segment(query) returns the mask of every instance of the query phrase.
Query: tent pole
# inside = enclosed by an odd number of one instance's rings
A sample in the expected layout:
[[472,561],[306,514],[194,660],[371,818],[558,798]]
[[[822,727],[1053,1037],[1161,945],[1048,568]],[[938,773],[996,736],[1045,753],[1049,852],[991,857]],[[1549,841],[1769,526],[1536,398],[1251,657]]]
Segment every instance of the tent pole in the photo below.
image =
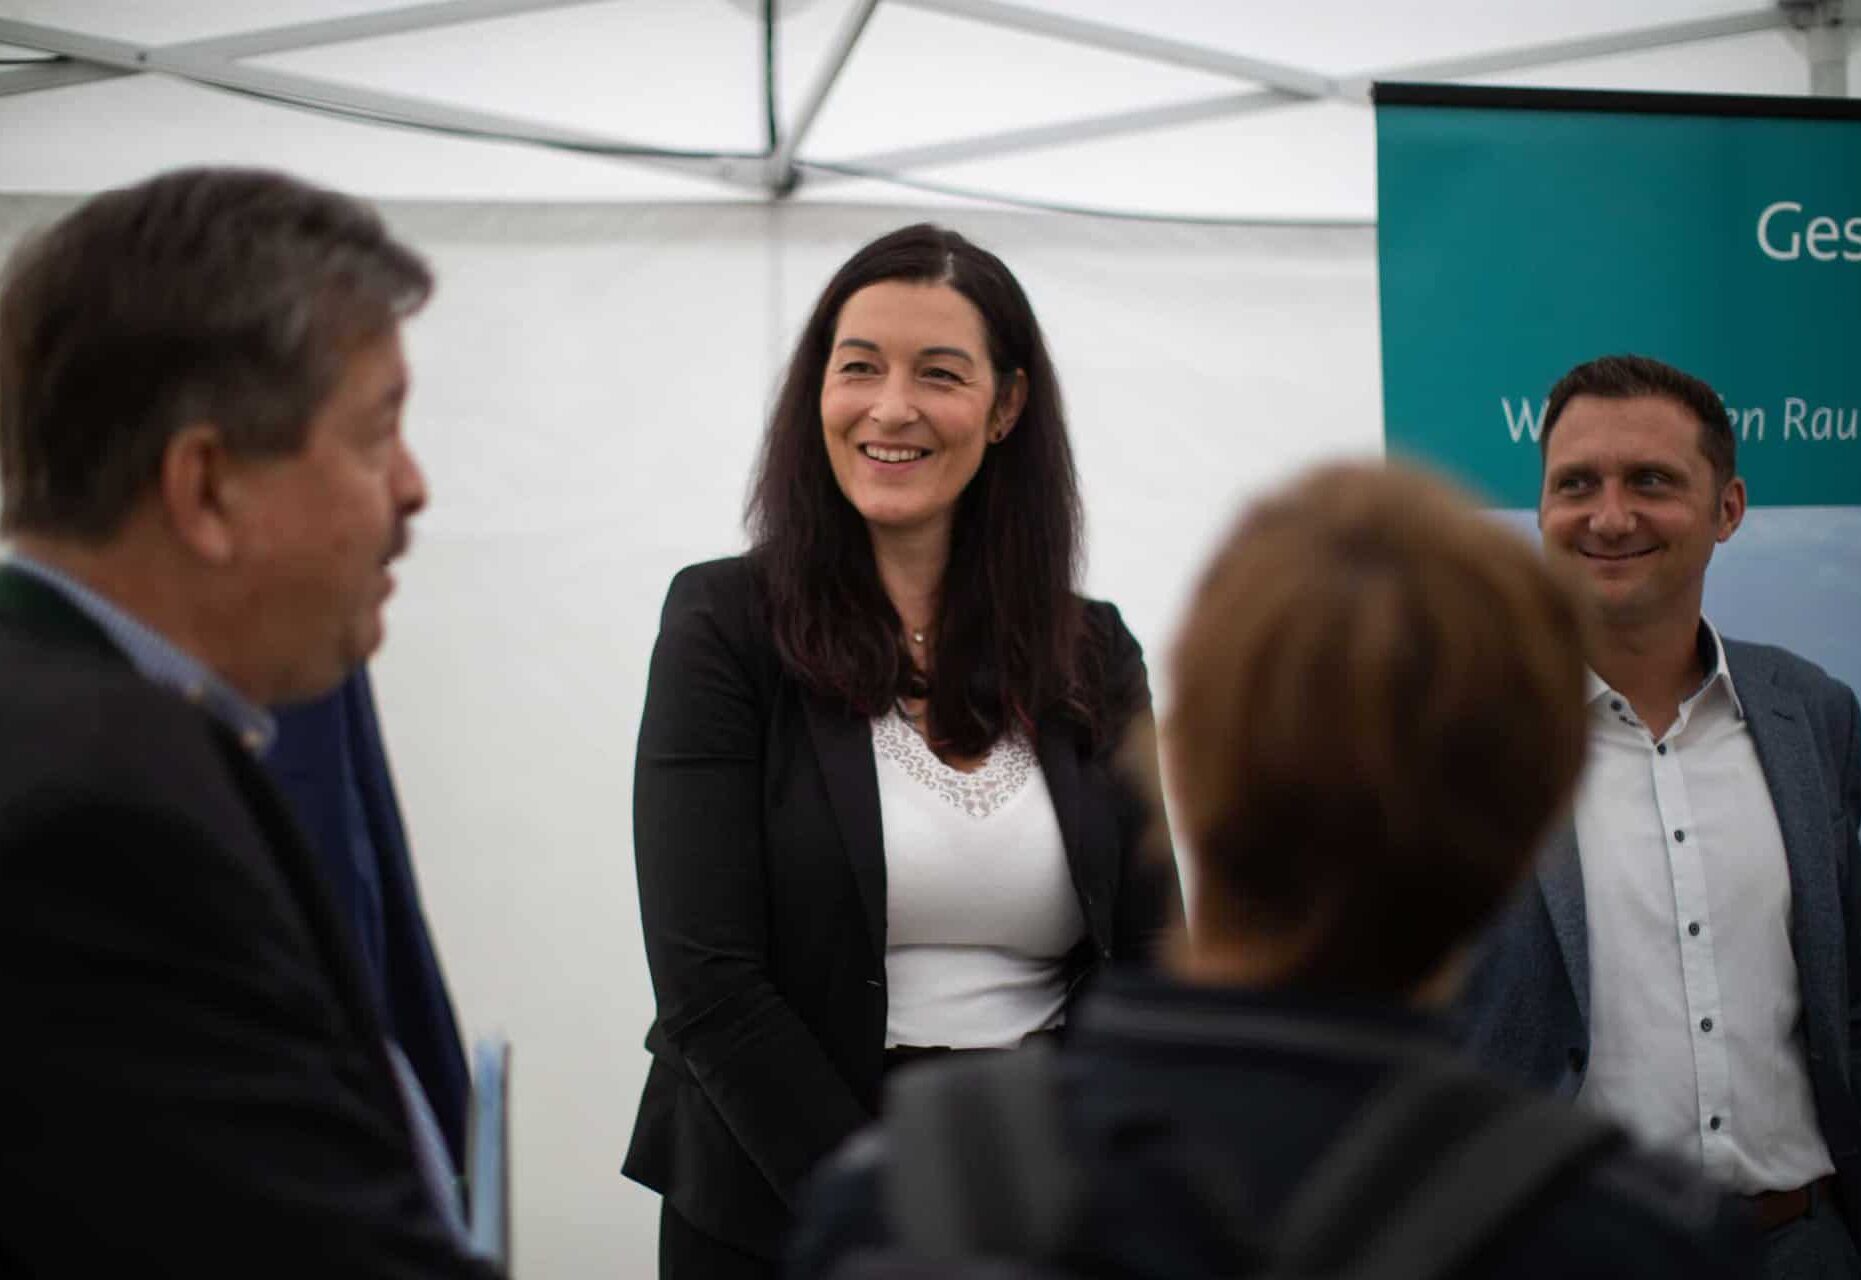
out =
[[1002,0],[894,0],[905,6],[972,20],[1091,47],[1233,78],[1303,98],[1320,99],[1331,96],[1337,87],[1330,77],[1307,69],[1073,17]]
[[0,43],[44,51],[131,73],[159,73],[264,99],[366,120],[492,140],[516,140],[587,154],[600,155],[739,187],[760,185],[762,157],[675,153],[577,129],[449,105],[266,67],[248,66],[218,58],[129,43],[58,28],[0,18]]
[[790,194],[801,179],[796,163],[797,152],[812,127],[878,5],[879,0],[858,0],[846,15],[831,44],[827,57],[810,88],[796,117],[775,148],[769,163],[768,182],[770,195],[780,197]]
[[997,157],[1001,155],[1079,143],[1239,116],[1310,100],[1274,90],[1242,91],[1158,107],[1084,118],[859,156],[845,161],[845,173],[822,170],[809,174],[809,184],[855,178],[863,170],[886,174]]
[[1784,27],[1788,19],[1775,7],[1702,19],[1679,21],[1595,36],[1579,37],[1459,57],[1388,67],[1342,79],[1342,91],[1345,97],[1368,103],[1371,84],[1381,81],[1418,81],[1447,82],[1485,75],[1725,38]]
[[[431,0],[427,3],[339,18],[289,24],[160,46],[159,53],[231,60],[507,16],[586,3],[590,0]],[[82,61],[69,61],[42,68],[30,67],[0,74],[0,96],[115,78],[136,72]]]
[[1808,70],[1810,95],[1820,97],[1848,97],[1848,64],[1853,32],[1861,19],[1861,3],[1844,4],[1844,0],[1777,0],[1788,22],[1804,36],[1803,49]]
[[50,58],[42,65],[23,66],[0,72],[0,97],[117,78],[130,73],[79,61]]
[[422,3],[369,11],[338,18],[307,21],[196,40],[165,47],[164,52],[196,54],[231,60],[482,21],[586,4],[591,0],[428,0]]
[[[1303,94],[1271,89],[1218,95],[1178,103],[951,140],[852,158],[842,166],[813,170],[806,179],[812,185],[958,163],[1270,110],[1312,100]],[[1785,28],[1787,17],[1775,6],[1752,11],[1504,49],[1348,76],[1332,86],[1337,99],[1368,103],[1370,83],[1380,80],[1448,80]],[[1148,37],[1133,43],[1115,29],[990,0],[891,0],[895,4],[998,24],[1057,38],[1214,71],[1184,46],[1159,49]],[[1234,56],[1205,51],[1211,57],[1229,59]],[[1223,69],[1239,73],[1231,61]]]

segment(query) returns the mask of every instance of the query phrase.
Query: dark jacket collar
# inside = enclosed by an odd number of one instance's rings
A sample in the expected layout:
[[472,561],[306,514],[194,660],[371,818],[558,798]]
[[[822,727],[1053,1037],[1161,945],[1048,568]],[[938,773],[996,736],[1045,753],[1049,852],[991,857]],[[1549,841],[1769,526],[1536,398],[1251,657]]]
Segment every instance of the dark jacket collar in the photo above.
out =
[[1383,1058],[1408,1056],[1435,1057],[1450,1051],[1449,1027],[1441,1017],[1388,999],[1286,988],[1264,989],[1189,984],[1162,974],[1114,969],[1103,974],[1068,1022],[1070,1041],[1085,1048],[1154,1045],[1202,1045],[1212,1050],[1309,1052],[1314,1055]]
[[94,655],[127,663],[127,659],[96,624],[55,589],[31,575],[8,565],[0,565],[0,621],[49,646],[86,651]]

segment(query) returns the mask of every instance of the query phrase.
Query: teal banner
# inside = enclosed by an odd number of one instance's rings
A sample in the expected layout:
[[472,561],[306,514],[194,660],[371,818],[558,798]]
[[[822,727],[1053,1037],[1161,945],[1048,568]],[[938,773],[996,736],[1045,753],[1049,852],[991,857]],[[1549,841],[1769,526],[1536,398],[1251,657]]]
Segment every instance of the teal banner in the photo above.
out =
[[1386,440],[1390,451],[1442,465],[1502,508],[1535,508],[1539,475],[1537,438],[1545,393],[1563,371],[1598,354],[1649,354],[1701,376],[1725,398],[1740,438],[1740,466],[1755,506],[1851,506],[1861,497],[1861,102],[1378,86],[1379,245]]

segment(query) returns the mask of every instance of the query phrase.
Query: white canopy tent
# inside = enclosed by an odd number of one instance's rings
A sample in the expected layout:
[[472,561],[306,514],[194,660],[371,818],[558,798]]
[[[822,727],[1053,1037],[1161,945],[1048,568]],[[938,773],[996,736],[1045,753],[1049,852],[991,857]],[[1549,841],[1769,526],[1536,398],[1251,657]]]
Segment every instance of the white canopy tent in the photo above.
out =
[[802,315],[833,266],[870,235],[930,215],[1000,252],[1024,280],[1048,331],[1067,393],[1090,519],[1090,592],[1116,600],[1149,650],[1162,697],[1167,639],[1198,562],[1241,498],[1321,456],[1380,450],[1373,123],[1365,85],[1381,78],[1733,93],[1841,92],[1856,75],[1852,6],[1732,0],[1412,0],[1299,6],[1184,0],[784,0],[767,22],[760,0],[447,0],[392,8],[371,0],[0,0],[0,250],[83,194],[185,163],[270,164],[374,198],[437,266],[440,294],[408,332],[416,386],[408,427],[434,490],[374,669],[430,914],[466,1028],[513,1036],[516,1269],[521,1276],[651,1276],[655,1202],[616,1173],[647,1059],[639,1043],[652,1012],[633,891],[628,814],[633,740],[664,583],[679,564],[741,548],[740,505],[769,393]]
[[[0,71],[0,188],[81,192],[173,163],[278,161],[377,198],[668,201],[761,200],[792,185],[794,201],[895,201],[965,191],[1030,202],[1222,219],[1370,220],[1375,212],[1368,84],[1378,78],[1737,93],[1843,92],[1852,53],[1841,0],[1570,0],[1558,5],[1442,0],[1338,0],[1318,8],[1183,0],[781,0],[767,22],[761,0],[447,0],[390,7],[372,0],[172,0],[4,0],[0,33],[21,59],[56,57]],[[360,121],[394,122],[423,132],[357,127]]]

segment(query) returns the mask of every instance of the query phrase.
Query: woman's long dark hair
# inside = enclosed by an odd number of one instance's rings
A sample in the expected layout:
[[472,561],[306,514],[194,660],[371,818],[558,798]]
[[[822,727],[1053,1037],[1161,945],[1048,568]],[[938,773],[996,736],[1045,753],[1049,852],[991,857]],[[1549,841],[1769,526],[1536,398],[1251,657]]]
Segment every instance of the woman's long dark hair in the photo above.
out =
[[[766,585],[777,647],[786,666],[808,686],[867,716],[878,715],[903,694],[925,693],[930,740],[958,755],[978,755],[1012,727],[1030,731],[1036,718],[1055,709],[1069,711],[1091,728],[1090,701],[1080,693],[1081,604],[1075,591],[1082,523],[1076,476],[1055,375],[1031,307],[1018,282],[999,259],[949,230],[921,223],[891,233],[863,247],[834,275],[813,310],[790,361],[767,432],[747,512],[756,562]],[[865,520],[840,490],[826,452],[819,402],[834,330],[846,300],[870,284],[894,280],[947,284],[972,302],[984,321],[998,394],[1007,395],[1018,369],[1027,379],[1026,403],[1013,431],[986,450],[980,468],[958,500],[936,627],[929,688],[903,643],[901,620],[882,587]]]

